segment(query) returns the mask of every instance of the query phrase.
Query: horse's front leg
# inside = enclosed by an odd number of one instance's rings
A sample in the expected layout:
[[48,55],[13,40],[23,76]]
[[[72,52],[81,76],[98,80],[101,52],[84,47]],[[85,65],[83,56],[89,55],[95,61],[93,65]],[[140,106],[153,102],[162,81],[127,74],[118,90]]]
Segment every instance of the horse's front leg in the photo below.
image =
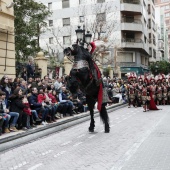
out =
[[91,119],[90,123],[89,132],[94,132],[95,124],[94,117],[94,113],[93,109],[90,109],[90,113]]

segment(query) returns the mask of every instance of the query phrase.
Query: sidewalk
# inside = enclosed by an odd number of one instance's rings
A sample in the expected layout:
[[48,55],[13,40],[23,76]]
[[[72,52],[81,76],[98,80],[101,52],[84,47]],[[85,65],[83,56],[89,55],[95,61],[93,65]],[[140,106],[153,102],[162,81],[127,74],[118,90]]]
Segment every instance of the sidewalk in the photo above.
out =
[[[47,125],[38,125],[36,128],[30,129],[27,131],[26,131],[21,130],[17,132],[13,132],[6,134],[2,134],[4,135],[0,136],[0,152],[29,142],[38,138],[45,137],[43,136],[49,135],[56,132],[67,128],[85,121],[90,120],[90,117],[89,112],[90,111],[86,112],[72,116],[61,118],[63,119],[58,119],[57,122],[51,123]],[[108,113],[114,110],[116,110],[122,107],[126,106],[126,104],[114,104],[112,105],[107,107],[107,109]],[[94,117],[100,116],[97,110],[95,110],[95,112]]]

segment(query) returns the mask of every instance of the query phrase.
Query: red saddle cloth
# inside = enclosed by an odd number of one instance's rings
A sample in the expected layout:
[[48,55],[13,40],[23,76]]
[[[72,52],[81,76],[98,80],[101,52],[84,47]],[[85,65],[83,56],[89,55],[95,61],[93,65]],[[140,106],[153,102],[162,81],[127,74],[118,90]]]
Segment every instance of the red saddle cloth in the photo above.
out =
[[[99,86],[98,99],[98,103],[97,108],[100,112],[101,109],[103,97],[103,86],[101,82]],[[101,73],[98,67],[94,61],[93,62],[94,66],[97,72],[98,78],[99,80],[101,77]]]
[[151,97],[150,103],[149,110],[159,110],[156,105],[152,96],[152,92],[150,92],[150,99]]

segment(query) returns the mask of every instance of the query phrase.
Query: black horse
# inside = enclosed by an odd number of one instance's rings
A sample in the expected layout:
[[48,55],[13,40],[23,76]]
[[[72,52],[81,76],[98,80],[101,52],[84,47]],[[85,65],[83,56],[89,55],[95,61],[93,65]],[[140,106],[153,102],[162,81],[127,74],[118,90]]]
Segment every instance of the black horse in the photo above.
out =
[[95,123],[94,118],[94,106],[97,100],[100,105],[98,109],[100,113],[100,116],[104,124],[105,128],[105,133],[109,133],[110,131],[109,123],[109,119],[106,108],[106,101],[105,103],[99,102],[99,100],[101,101],[103,96],[102,94],[102,96],[98,93],[103,93],[103,84],[100,78],[96,84],[96,82],[95,78],[94,80],[93,72],[94,72],[99,75],[100,74],[99,70],[92,58],[91,54],[82,46],[80,46],[77,44],[72,44],[72,49],[68,47],[64,50],[64,54],[67,56],[74,56],[74,60],[72,70],[70,71],[70,75],[66,77],[67,88],[69,89],[72,94],[75,94],[79,88],[86,94],[86,101],[90,112],[91,118],[90,126],[89,128],[89,132],[94,132]]

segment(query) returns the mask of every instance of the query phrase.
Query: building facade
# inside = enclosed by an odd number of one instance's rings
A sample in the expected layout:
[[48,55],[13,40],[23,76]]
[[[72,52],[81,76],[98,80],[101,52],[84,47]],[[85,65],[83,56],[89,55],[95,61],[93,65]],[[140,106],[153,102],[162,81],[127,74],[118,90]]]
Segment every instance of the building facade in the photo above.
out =
[[15,76],[15,48],[14,29],[14,21],[13,0],[0,0],[0,78],[4,75],[6,74],[14,78]]
[[166,34],[168,34],[168,38],[169,50],[169,57],[167,58],[170,58],[170,1],[168,0],[155,0],[155,6],[158,7],[159,7],[164,11],[165,15],[165,20],[168,33]]
[[[49,28],[40,38],[40,47],[46,49],[50,49],[54,52],[62,54],[63,48],[70,46],[72,43],[76,42],[76,36],[75,31],[78,25],[82,26],[85,25],[86,30],[89,30],[93,35],[93,40],[106,39],[108,44],[114,49],[116,49],[116,52],[110,54],[113,59],[114,57],[112,65],[115,66],[115,64],[120,67],[123,76],[128,72],[132,71],[138,74],[142,74],[148,71],[149,60],[156,61],[156,38],[155,15],[155,10],[153,0],[150,1],[146,0],[79,0],[41,0],[41,2],[48,6],[49,9],[53,12],[52,16],[48,20]],[[147,9],[150,8],[150,11]]]

